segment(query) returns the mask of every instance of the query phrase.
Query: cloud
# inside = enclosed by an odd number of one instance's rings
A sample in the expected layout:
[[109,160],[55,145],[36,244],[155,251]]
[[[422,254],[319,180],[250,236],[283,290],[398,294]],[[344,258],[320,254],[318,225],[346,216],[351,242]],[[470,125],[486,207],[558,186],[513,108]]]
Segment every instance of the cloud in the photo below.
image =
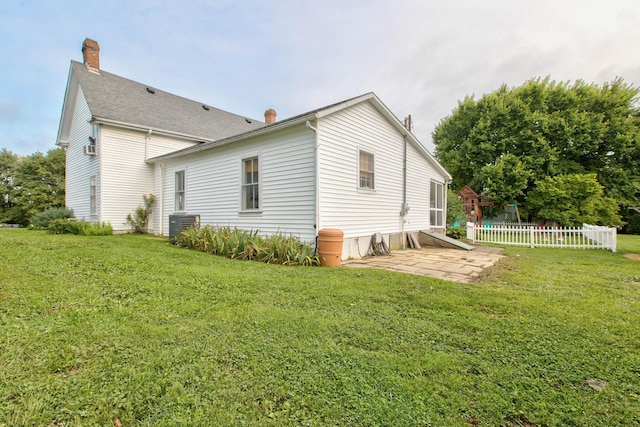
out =
[[20,119],[21,115],[20,113],[19,106],[15,103],[7,102],[0,99],[0,121],[4,122],[11,123],[15,122]]
[[[617,0],[604,5],[599,0],[540,0],[536,2],[493,0],[452,0],[439,2],[418,0],[327,0],[321,3],[299,0],[237,2],[232,0],[176,2],[171,0],[148,2],[102,2],[87,0],[80,9],[74,1],[0,4],[0,39],[9,42],[0,53],[0,62],[13,65],[0,70],[4,99],[15,101],[0,103],[0,124],[12,120],[11,132],[2,132],[0,144],[11,144],[35,126],[44,128],[41,152],[54,144],[70,59],[81,60],[80,46],[85,37],[95,38],[101,45],[101,66],[107,71],[227,110],[259,119],[267,108],[276,108],[281,119],[373,90],[400,119],[409,114],[413,116],[417,136],[428,146],[433,128],[467,95],[481,96],[498,88],[503,83],[514,87],[531,78],[549,76],[553,79],[602,83],[621,75],[629,83],[640,84],[640,4],[635,0]],[[37,114],[37,124],[28,118]]]

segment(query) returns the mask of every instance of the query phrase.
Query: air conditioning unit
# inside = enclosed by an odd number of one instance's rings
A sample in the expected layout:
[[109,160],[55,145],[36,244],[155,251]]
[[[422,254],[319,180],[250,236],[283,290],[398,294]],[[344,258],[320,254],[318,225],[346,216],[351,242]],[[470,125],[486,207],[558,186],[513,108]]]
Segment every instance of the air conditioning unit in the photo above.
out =
[[84,154],[86,155],[90,155],[95,156],[96,154],[96,147],[94,144],[90,144],[85,146],[84,147]]
[[200,221],[200,215],[169,215],[169,236],[170,242],[174,242],[176,237],[180,236],[181,232],[193,226],[199,227]]

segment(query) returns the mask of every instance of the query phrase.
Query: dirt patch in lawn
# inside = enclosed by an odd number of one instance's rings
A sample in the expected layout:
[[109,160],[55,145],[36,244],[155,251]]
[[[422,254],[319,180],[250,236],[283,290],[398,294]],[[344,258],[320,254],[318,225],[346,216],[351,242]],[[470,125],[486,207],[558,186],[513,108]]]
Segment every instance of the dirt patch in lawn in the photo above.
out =
[[640,261],[640,254],[624,254],[623,256],[629,259]]

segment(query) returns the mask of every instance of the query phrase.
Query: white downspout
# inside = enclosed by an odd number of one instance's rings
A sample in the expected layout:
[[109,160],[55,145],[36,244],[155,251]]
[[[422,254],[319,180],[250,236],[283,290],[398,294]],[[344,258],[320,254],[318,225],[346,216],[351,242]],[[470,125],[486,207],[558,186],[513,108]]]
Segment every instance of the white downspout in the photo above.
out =
[[152,129],[149,129],[145,137],[145,162],[149,159],[148,152],[148,144],[152,133]]
[[405,250],[406,248],[405,224],[406,220],[406,215],[408,210],[407,203],[407,137],[406,133],[403,137],[404,142],[403,155],[403,197],[401,213],[402,221],[401,229],[402,233],[402,249]]
[[318,127],[319,123],[318,116],[316,113],[316,127],[312,126],[309,120],[306,121],[306,127],[310,130],[314,132],[315,136],[315,144],[314,142],[315,150],[315,205],[316,203],[315,212],[315,233],[317,238],[320,227],[320,194],[319,165],[319,152],[320,144],[319,146]]

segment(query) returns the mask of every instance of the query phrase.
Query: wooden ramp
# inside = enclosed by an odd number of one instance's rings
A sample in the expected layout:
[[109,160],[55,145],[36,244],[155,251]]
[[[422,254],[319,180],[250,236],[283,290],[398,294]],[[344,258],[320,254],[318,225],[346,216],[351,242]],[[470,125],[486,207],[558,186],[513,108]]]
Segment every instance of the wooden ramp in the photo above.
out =
[[467,244],[460,241],[439,233],[428,230],[421,230],[419,233],[419,241],[421,245],[441,247],[445,248],[465,250],[470,251],[475,249],[475,247]]

